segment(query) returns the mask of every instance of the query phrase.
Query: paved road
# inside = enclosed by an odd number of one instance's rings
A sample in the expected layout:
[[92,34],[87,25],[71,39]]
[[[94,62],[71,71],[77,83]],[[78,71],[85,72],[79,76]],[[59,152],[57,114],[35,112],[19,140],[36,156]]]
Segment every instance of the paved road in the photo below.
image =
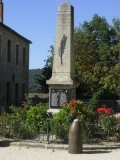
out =
[[83,153],[81,154],[71,154],[66,150],[61,150],[55,149],[57,150],[49,149],[36,148],[18,147],[0,147],[0,160],[120,160],[120,149],[106,150],[83,150]]

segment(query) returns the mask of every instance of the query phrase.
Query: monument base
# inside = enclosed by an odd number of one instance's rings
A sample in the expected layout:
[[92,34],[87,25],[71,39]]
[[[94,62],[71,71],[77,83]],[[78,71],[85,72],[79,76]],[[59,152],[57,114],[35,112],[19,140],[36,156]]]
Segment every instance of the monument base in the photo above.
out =
[[60,109],[63,107],[63,104],[68,103],[70,103],[68,102],[72,99],[75,99],[76,97],[76,93],[75,88],[70,88],[72,87],[68,86],[59,85],[57,86],[54,85],[50,87],[49,90],[49,108],[48,113],[52,112],[50,113],[54,114],[57,113],[59,110]]
[[53,115],[59,112],[59,109],[48,109],[47,112],[48,114]]

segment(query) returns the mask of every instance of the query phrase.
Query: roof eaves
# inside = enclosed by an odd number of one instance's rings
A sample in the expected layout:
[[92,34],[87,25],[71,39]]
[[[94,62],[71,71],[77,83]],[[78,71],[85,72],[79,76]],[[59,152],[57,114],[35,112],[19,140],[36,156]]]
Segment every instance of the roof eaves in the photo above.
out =
[[32,44],[32,42],[28,39],[18,33],[6,25],[1,22],[0,21],[0,25],[1,25],[15,34],[19,36],[28,42],[28,43]]

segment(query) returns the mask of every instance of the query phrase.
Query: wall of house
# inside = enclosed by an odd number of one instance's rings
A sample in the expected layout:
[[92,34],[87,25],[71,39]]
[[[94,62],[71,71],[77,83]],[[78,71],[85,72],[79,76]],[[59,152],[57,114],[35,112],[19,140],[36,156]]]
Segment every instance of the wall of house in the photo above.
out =
[[[22,101],[24,100],[23,95],[23,89],[25,93],[28,93],[28,86],[29,68],[29,42],[27,41],[23,38],[15,34],[6,28],[4,26],[0,25],[0,105],[3,106],[7,106],[12,104],[17,105],[21,105]],[[8,39],[11,43],[11,58],[10,62],[8,62]],[[23,61],[23,52],[25,52],[25,65]],[[17,45],[19,49],[19,52],[15,50]],[[16,57],[18,60],[18,64],[16,64]],[[17,54],[18,56],[15,55]]]

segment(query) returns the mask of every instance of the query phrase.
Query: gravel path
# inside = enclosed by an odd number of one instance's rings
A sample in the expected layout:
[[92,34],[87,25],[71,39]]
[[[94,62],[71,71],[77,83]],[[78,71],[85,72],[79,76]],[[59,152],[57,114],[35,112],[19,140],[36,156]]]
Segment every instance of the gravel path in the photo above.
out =
[[37,148],[17,147],[0,147],[0,160],[104,160],[120,160],[120,149],[106,150],[86,150],[81,154],[71,154],[66,150],[59,150],[45,149]]

